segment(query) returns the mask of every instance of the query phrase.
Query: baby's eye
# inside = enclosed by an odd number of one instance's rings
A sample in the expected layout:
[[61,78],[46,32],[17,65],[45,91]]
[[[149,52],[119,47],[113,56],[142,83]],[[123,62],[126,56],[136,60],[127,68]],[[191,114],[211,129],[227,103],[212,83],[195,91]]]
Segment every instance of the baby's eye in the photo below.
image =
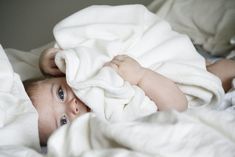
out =
[[62,88],[60,87],[59,86],[58,92],[58,96],[60,100],[64,101],[64,92]]
[[60,120],[60,126],[67,124],[69,121],[66,115],[63,115]]

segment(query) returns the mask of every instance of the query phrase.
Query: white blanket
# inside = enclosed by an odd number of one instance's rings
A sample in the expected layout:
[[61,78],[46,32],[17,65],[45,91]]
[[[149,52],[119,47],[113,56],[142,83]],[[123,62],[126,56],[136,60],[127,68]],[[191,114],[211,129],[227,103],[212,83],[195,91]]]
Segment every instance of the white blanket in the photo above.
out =
[[197,53],[188,37],[173,31],[167,22],[163,21],[154,14],[150,12],[142,5],[127,5],[123,6],[91,6],[76,13],[63,20],[54,27],[54,34],[57,44],[64,50],[59,52],[56,57],[56,63],[60,69],[66,73],[67,81],[78,97],[90,107],[100,118],[112,121],[132,120],[152,113],[156,111],[156,105],[147,97],[141,89],[126,82],[110,68],[106,67],[102,68],[104,63],[111,60],[116,54],[126,54],[134,58],[143,66],[151,69],[162,74],[177,83],[179,87],[186,95],[189,103],[189,107],[204,106],[215,107],[221,100],[224,93],[219,79],[206,71],[205,64],[205,60]]
[[42,73],[40,72],[39,65],[39,58],[41,53],[44,49],[49,48],[54,46],[54,42],[51,42],[47,44],[35,49],[33,49],[29,51],[23,51],[11,48],[9,48],[5,49],[6,54],[11,64],[14,71],[15,72],[20,75],[21,80],[25,80],[35,78],[43,77]]
[[25,91],[19,75],[13,71],[13,68],[0,44],[0,142],[0,153],[6,149],[8,149],[13,146],[23,146],[32,148],[39,151],[40,149],[39,143],[38,126],[38,115],[35,108],[33,106]]
[[194,44],[199,44],[203,46],[203,48],[213,55],[226,55],[233,48],[234,50],[234,45],[231,45],[230,42],[231,38],[235,36],[235,0],[154,0],[148,7],[151,11],[155,13],[162,18],[166,20],[171,24],[173,29],[179,32],[189,35],[191,39],[196,43]]
[[219,156],[228,157],[233,157],[235,153],[235,118],[234,114],[212,110],[199,109],[197,110],[193,110],[183,113],[178,113],[173,111],[167,112],[159,112],[135,121],[120,123],[108,123],[101,120],[91,113],[82,116],[74,121],[71,125],[67,125],[61,128],[50,138],[48,146],[48,156],[53,157],[118,157],[131,157],[135,156],[140,157],[211,157]]

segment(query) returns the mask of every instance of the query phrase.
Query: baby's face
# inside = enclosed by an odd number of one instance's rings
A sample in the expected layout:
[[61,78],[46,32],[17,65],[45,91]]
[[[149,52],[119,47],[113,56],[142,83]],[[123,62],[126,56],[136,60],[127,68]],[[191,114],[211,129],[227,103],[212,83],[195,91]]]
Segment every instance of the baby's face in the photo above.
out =
[[89,108],[75,96],[73,92],[66,82],[65,78],[53,78],[45,80],[44,80],[40,82],[39,86],[35,90],[35,97],[33,97],[33,104],[37,110],[39,115],[39,129],[40,139],[42,143],[46,142],[51,133],[59,127],[67,123],[68,123],[77,117],[87,112],[89,112]]

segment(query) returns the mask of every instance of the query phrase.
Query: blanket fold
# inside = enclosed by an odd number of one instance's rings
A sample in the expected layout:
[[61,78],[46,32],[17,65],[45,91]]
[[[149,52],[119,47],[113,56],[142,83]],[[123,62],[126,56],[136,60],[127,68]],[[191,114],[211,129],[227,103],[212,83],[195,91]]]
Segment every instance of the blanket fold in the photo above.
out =
[[[13,147],[13,149],[17,146],[21,146],[28,147],[32,148],[38,151],[40,150],[39,138],[38,129],[38,115],[36,110],[33,106],[30,100],[25,91],[21,80],[18,74],[14,72],[12,67],[1,45],[0,46],[0,88],[1,86],[0,93],[0,140],[1,138],[0,147],[0,154],[4,151]],[[13,152],[12,155],[13,157]]]
[[235,4],[235,0],[153,0],[147,7],[158,16],[166,20],[171,24],[172,28],[178,32],[185,33],[193,40],[195,44],[201,45],[206,52],[212,55],[217,56],[227,56],[230,51],[234,49],[234,45],[230,43],[231,39],[235,36],[235,9],[234,11]]
[[54,36],[59,47],[63,49],[56,56],[56,63],[59,68],[66,73],[67,81],[74,91],[76,95],[90,107],[99,117],[113,121],[132,120],[152,113],[156,111],[157,107],[144,93],[141,89],[126,82],[117,74],[112,69],[102,66],[109,61],[118,54],[125,54],[130,56],[137,60],[142,66],[149,68],[173,80],[186,95],[189,102],[189,107],[202,106],[206,106],[215,107],[221,100],[224,94],[220,80],[215,76],[206,71],[205,62],[204,58],[197,53],[188,37],[173,31],[168,23],[147,10],[143,5],[125,5],[123,6],[91,6],[76,13],[63,20],[54,27]]
[[219,111],[202,108],[197,110],[189,110],[188,112],[180,113],[173,111],[156,113],[134,121],[129,122],[113,123],[106,122],[98,118],[92,113],[86,114],[75,120],[72,124],[61,127],[50,139],[48,145],[48,156],[56,157],[75,156],[83,157],[92,156],[98,157],[101,156],[109,156],[114,157],[119,156],[130,157],[136,155],[142,157],[160,157],[164,156],[169,157],[176,156],[187,157],[189,156],[194,157],[205,156],[210,157],[219,156],[232,157],[235,152],[235,142],[234,127],[235,121],[233,113]]

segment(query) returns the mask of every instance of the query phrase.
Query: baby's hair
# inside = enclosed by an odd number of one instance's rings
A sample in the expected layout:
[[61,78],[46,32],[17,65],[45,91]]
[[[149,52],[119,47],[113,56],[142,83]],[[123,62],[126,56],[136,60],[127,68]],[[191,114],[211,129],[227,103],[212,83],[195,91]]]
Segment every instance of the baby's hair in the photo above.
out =
[[24,87],[27,94],[31,100],[32,102],[34,98],[34,94],[35,88],[36,90],[39,86],[41,82],[42,81],[46,79],[44,78],[32,78],[34,79],[30,79],[23,81],[23,83]]

